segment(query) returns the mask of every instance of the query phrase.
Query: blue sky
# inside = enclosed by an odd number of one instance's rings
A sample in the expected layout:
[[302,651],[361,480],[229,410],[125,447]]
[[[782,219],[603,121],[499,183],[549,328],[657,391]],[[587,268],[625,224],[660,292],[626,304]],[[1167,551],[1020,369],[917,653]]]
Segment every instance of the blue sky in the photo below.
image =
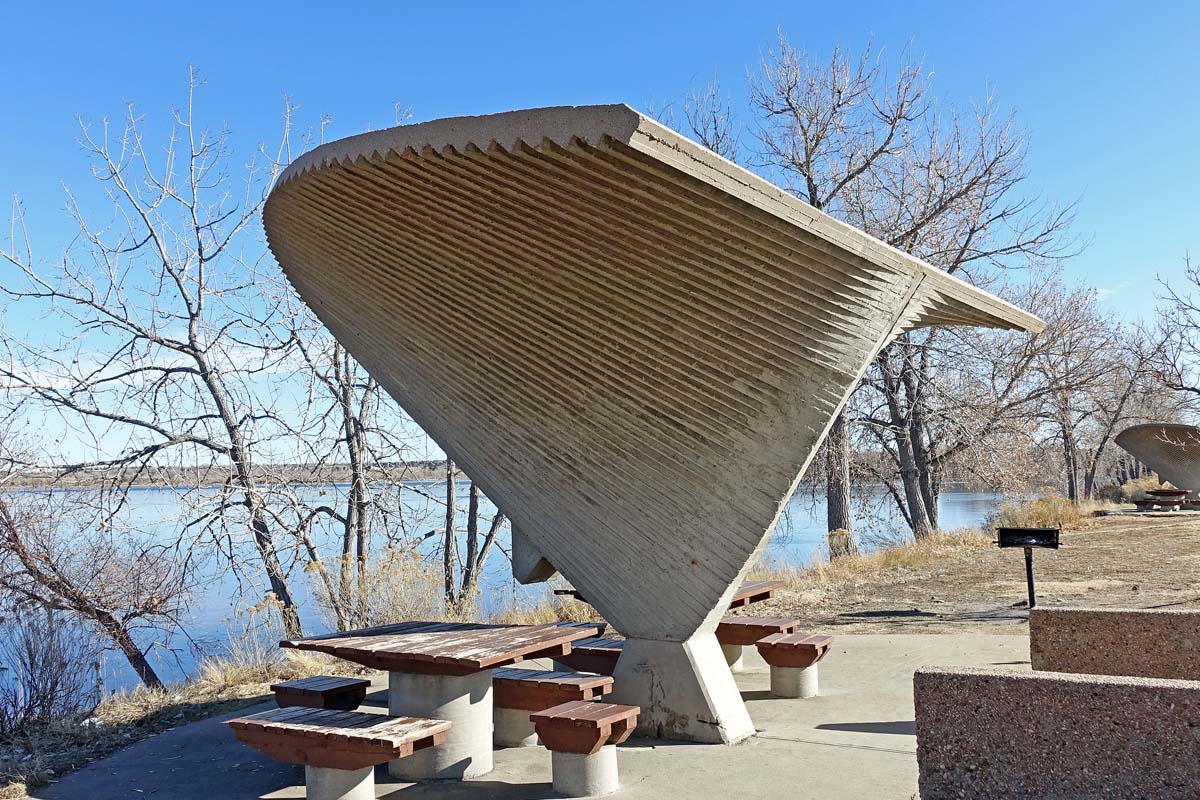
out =
[[673,102],[716,76],[729,91],[742,95],[746,76],[781,28],[794,45],[824,55],[837,42],[854,51],[870,39],[893,54],[908,46],[935,72],[935,87],[942,98],[964,104],[993,86],[1002,105],[1014,107],[1033,139],[1029,187],[1053,199],[1081,202],[1076,232],[1092,243],[1067,269],[1105,292],[1107,299],[1128,316],[1146,315],[1154,305],[1155,276],[1179,280],[1186,251],[1200,249],[1200,162],[1195,141],[1200,134],[1200,12],[1196,3],[788,3],[528,4],[294,4],[272,11],[253,3],[131,4],[13,3],[0,12],[0,192],[22,194],[42,255],[54,254],[70,231],[63,220],[61,183],[86,184],[88,167],[75,142],[74,117],[119,116],[126,101],[137,102],[153,126],[183,100],[187,62],[192,61],[207,79],[200,110],[212,124],[227,123],[239,148],[270,139],[278,129],[282,94],[291,95],[307,121],[332,113],[334,137],[391,124],[394,101],[412,109],[415,120],[534,106],[622,101],[637,107]]

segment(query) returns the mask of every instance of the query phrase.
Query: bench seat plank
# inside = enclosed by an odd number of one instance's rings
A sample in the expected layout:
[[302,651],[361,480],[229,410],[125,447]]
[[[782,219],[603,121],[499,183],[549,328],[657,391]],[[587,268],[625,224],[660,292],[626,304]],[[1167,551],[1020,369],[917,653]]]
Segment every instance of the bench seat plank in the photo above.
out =
[[530,718],[541,741],[550,751],[592,755],[608,744],[620,744],[628,738],[635,728],[640,708],[635,706],[576,701],[572,701],[532,714]]
[[286,707],[228,721],[237,739],[268,756],[287,763],[336,769],[355,770],[411,755],[414,751],[444,743],[452,723],[446,721],[409,717],[393,717],[381,714],[296,707]]
[[595,701],[613,689],[613,678],[606,675],[509,668],[501,668],[493,671],[493,702],[495,707],[521,710],[538,711],[570,701]]
[[331,676],[313,676],[311,677],[276,683],[270,687],[275,696],[277,704],[282,708],[295,706],[343,710],[353,710],[363,702],[370,684],[369,680]]
[[821,660],[831,647],[833,639],[829,635],[798,633],[780,633],[765,637],[757,642],[757,648],[764,661],[774,667],[806,668]]
[[573,642],[569,653],[556,657],[555,660],[571,667],[576,670],[609,676],[613,674],[624,644],[624,640],[619,640],[591,637]]
[[716,634],[718,642],[723,645],[737,645],[746,646],[756,644],[760,639],[774,634],[794,632],[800,621],[792,618],[772,617],[727,616],[717,625]]

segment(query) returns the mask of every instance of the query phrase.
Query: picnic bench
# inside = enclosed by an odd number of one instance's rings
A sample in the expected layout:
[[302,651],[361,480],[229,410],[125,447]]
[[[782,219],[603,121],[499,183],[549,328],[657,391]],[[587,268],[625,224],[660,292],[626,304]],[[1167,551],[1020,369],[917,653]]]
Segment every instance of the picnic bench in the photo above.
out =
[[270,688],[279,707],[306,707],[349,711],[357,708],[364,701],[370,680],[320,675],[272,684]]
[[[736,672],[740,665],[743,646],[755,645],[764,637],[779,633],[793,633],[800,621],[791,618],[726,616],[717,626],[716,636],[732,669]],[[576,670],[607,675],[613,675],[624,645],[623,640],[595,637],[591,637],[574,642],[570,653],[555,660],[559,663]]]
[[282,647],[326,653],[389,673],[388,708],[392,716],[441,719],[453,724],[444,744],[389,762],[389,773],[402,780],[463,779],[480,776],[492,770],[493,668],[508,666],[530,658],[560,658],[571,651],[572,642],[601,634],[606,626],[594,623],[575,623],[522,626],[461,623],[407,622],[280,642]]
[[772,695],[788,698],[809,698],[817,695],[819,690],[817,663],[826,655],[832,644],[832,636],[798,633],[777,633],[765,637],[756,643],[759,653],[770,667]]
[[374,799],[374,767],[379,764],[409,757],[415,753],[442,745],[447,738],[452,723],[444,720],[388,716],[382,714],[288,706],[228,721],[238,740],[269,757],[289,763],[305,766],[307,800],[370,800]]
[[529,746],[536,743],[536,735],[530,714],[568,702],[590,702],[599,700],[613,689],[613,678],[607,675],[583,674],[573,672],[507,668],[493,670],[494,741],[497,746],[506,747]]
[[536,713],[531,716],[537,735],[552,755],[552,787],[561,794],[571,797],[587,797],[611,793],[619,789],[615,746],[625,741],[635,729],[640,708],[633,706],[581,701],[570,701]]
[[773,634],[794,632],[800,621],[792,618],[774,617],[727,616],[717,625],[716,636],[732,672],[740,672],[743,668],[744,647],[755,645],[760,639]]

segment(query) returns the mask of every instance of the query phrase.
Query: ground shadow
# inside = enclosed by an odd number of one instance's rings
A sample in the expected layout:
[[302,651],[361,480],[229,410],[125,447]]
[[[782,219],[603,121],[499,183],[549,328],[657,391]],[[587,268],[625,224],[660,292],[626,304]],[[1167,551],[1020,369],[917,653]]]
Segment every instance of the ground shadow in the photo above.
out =
[[838,617],[855,619],[898,618],[904,619],[911,618],[937,618],[939,614],[918,609],[884,609],[882,610],[874,610],[840,613]]
[[466,781],[437,781],[416,784],[379,795],[380,800],[408,800],[412,798],[483,798],[499,800],[546,800],[559,797],[550,783],[511,783],[493,780],[470,780]]
[[819,730],[832,730],[849,732],[903,735],[915,736],[915,719],[906,721],[847,723],[829,723],[816,725],[815,728]]

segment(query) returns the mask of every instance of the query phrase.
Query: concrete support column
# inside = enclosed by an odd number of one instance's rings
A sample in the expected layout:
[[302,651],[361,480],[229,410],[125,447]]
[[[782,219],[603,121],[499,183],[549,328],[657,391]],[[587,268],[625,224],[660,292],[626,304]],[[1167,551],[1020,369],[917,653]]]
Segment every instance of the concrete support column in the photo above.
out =
[[803,668],[770,666],[771,679],[770,692],[774,696],[786,698],[809,698],[817,696],[819,692],[818,675],[818,664]]
[[616,792],[620,788],[618,775],[616,745],[604,745],[597,753],[589,755],[563,752],[552,752],[552,775],[553,787],[555,791],[570,798],[592,797]]
[[743,655],[744,651],[742,645],[726,645],[722,644],[721,648],[731,672],[736,673],[744,671]]
[[348,770],[306,766],[305,771],[307,800],[375,800],[374,767],[366,767],[355,770]]
[[685,642],[628,638],[614,672],[615,683],[611,702],[640,706],[637,732],[650,737],[731,744],[753,735],[755,730],[714,632],[695,634]]
[[534,725],[530,719],[530,711],[522,709],[494,708],[494,742],[497,747],[523,747],[536,745],[537,741]]
[[389,762],[389,774],[404,781],[467,779],[484,775],[492,770],[493,709],[491,669],[465,676],[448,676],[389,672],[389,714],[396,716],[409,716],[445,720],[453,723],[444,744],[418,751],[408,757]]

